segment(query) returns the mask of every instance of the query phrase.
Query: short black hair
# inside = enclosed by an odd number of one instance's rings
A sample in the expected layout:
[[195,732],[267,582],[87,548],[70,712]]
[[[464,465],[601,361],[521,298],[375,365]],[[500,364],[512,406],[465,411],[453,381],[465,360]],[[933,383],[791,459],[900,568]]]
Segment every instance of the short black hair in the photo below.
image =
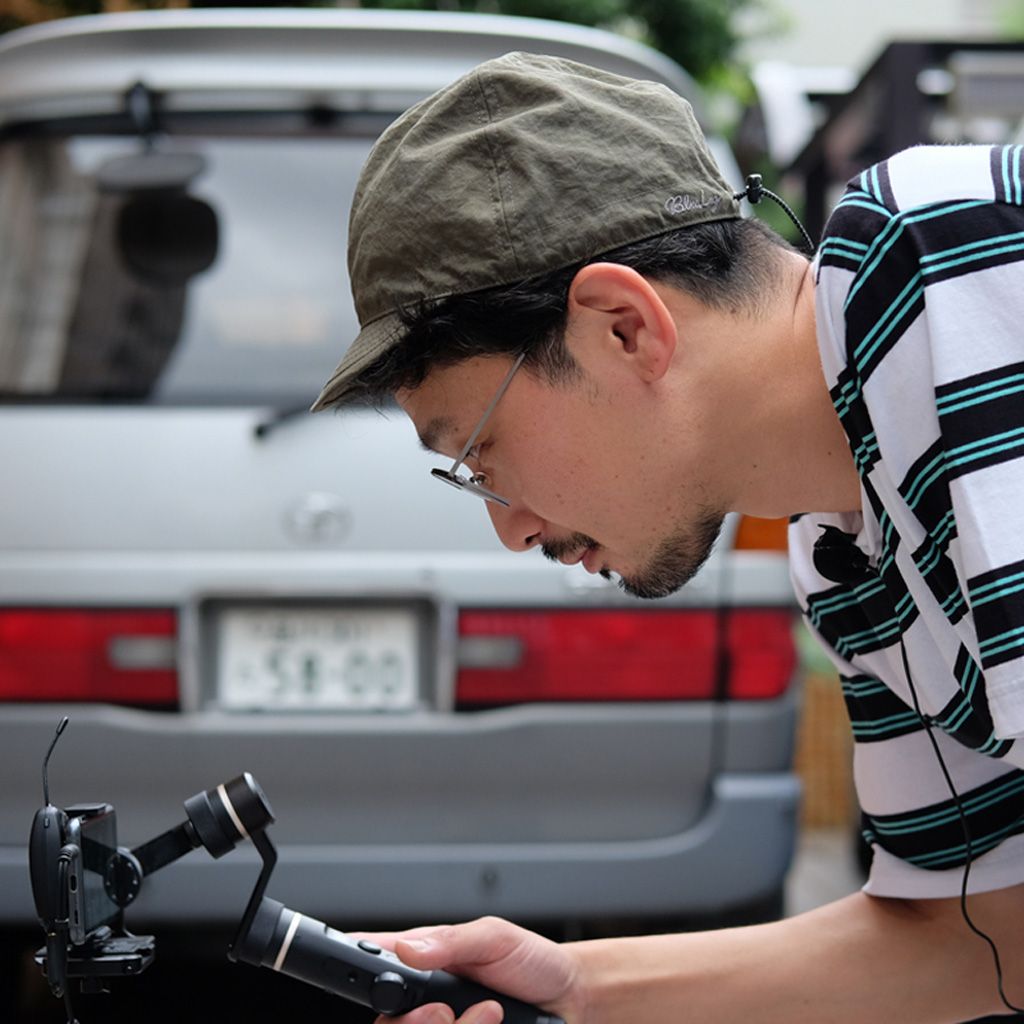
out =
[[739,218],[704,223],[654,236],[596,256],[584,262],[517,283],[418,304],[400,312],[406,332],[402,339],[357,376],[349,397],[380,402],[401,389],[415,389],[433,368],[453,365],[477,356],[527,354],[524,363],[552,383],[569,380],[579,371],[564,343],[569,285],[582,267],[592,263],[610,262],[628,266],[644,276],[682,289],[709,307],[738,315],[759,315],[778,286],[778,256],[793,247],[759,221]]

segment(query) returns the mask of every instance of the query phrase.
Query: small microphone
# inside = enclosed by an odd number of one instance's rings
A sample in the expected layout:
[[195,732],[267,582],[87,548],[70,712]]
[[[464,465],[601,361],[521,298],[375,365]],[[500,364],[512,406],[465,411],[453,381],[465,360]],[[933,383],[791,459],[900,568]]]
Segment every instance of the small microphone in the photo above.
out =
[[818,573],[826,579],[839,584],[854,585],[870,578],[873,572],[867,556],[855,542],[855,535],[843,531],[831,525],[821,525],[822,534],[815,542],[813,548],[813,564]]

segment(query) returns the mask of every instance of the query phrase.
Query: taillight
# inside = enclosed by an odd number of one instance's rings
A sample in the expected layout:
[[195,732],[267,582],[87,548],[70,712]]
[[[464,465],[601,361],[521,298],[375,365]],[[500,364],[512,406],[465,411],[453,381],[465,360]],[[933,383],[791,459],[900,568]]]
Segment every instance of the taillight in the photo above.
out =
[[[474,609],[460,613],[459,668],[455,701],[460,707],[543,701],[650,701],[705,700],[716,696],[719,674],[724,670],[723,696],[732,699],[768,699],[781,695],[790,683],[795,665],[792,613],[784,609],[694,610],[599,610],[539,611]],[[724,645],[725,659],[719,659],[719,645]]]
[[152,706],[177,704],[178,688],[175,659],[176,615],[170,610],[56,609],[0,609],[0,701],[25,701],[108,702]]

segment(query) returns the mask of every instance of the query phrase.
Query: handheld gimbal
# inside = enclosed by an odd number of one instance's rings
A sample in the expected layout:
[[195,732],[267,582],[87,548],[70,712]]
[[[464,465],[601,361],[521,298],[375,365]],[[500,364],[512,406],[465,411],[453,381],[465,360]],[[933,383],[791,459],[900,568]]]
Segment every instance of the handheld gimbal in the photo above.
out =
[[46,933],[46,945],[35,954],[55,995],[65,1000],[69,1024],[74,1024],[68,981],[79,978],[85,991],[103,989],[111,978],[142,973],[156,955],[153,936],[133,936],[124,929],[123,911],[139,894],[144,878],[201,845],[217,859],[249,839],[261,855],[262,868],[227,955],[233,961],[272,968],[387,1015],[400,1014],[428,1002],[445,1002],[458,1014],[478,1001],[496,1000],[504,1007],[506,1024],[562,1024],[561,1020],[525,1003],[440,970],[421,971],[404,964],[394,954],[370,942],[356,939],[264,896],[278,854],[265,829],[276,819],[260,786],[249,772],[186,799],[187,820],[133,850],[117,846],[114,808],[108,804],[91,804],[61,809],[49,803],[47,761],[68,720],[64,718],[42,765],[46,805],[35,814],[30,837],[30,874],[37,912]]

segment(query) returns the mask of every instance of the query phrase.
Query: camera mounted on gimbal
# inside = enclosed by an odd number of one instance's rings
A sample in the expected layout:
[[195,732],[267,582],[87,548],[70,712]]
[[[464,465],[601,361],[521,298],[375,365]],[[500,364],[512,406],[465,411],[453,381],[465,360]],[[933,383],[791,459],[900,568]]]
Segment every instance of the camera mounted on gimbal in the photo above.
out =
[[274,969],[385,1014],[402,1014],[425,1002],[446,1002],[457,1014],[483,999],[501,1002],[507,1024],[562,1024],[561,1020],[520,1001],[440,970],[420,971],[405,965],[392,953],[364,940],[357,940],[263,895],[278,856],[265,828],[276,819],[261,788],[249,772],[193,796],[184,802],[187,820],[133,850],[117,845],[115,808],[107,803],[77,805],[62,809],[50,803],[47,771],[49,758],[69,719],[63,718],[43,762],[44,807],[35,813],[30,836],[29,861],[33,897],[47,942],[35,955],[54,995],[64,1000],[69,1024],[75,1024],[69,982],[78,979],[84,992],[104,991],[113,978],[141,974],[155,958],[155,938],[130,934],[124,926],[124,909],[136,899],[147,876],[202,845],[216,859],[250,839],[262,857],[262,868],[227,955],[231,960]]

